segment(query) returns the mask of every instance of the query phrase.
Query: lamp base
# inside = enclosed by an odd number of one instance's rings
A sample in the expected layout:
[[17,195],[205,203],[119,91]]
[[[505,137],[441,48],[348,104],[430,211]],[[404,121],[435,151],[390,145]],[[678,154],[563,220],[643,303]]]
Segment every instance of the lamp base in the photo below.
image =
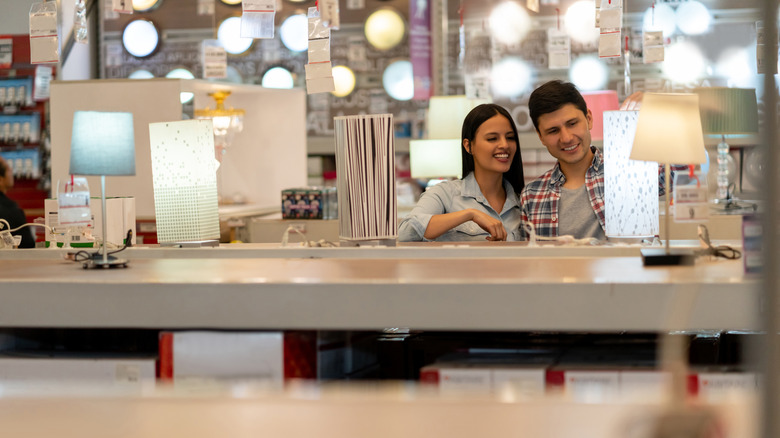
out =
[[107,261],[104,262],[102,254],[98,253],[93,255],[92,259],[83,263],[83,269],[98,268],[108,269],[111,268],[127,268],[128,260],[124,259],[120,259],[113,256],[108,255]]
[[643,248],[639,251],[641,252],[644,266],[689,266],[694,264],[696,256],[694,254],[691,250],[672,249],[667,253],[665,249],[661,248]]

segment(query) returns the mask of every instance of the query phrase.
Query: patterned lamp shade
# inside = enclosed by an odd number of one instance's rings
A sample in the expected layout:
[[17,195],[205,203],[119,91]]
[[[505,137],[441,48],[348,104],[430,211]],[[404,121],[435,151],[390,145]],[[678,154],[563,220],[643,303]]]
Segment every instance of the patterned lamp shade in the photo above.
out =
[[154,123],[149,124],[156,222],[157,226],[158,242],[162,245],[185,242],[219,240],[219,227],[216,167],[212,121],[207,119]]
[[606,235],[611,238],[616,237],[649,237],[659,234],[658,178],[658,165],[653,162],[629,160],[640,111],[606,111],[604,115],[604,164],[605,186],[605,215]]

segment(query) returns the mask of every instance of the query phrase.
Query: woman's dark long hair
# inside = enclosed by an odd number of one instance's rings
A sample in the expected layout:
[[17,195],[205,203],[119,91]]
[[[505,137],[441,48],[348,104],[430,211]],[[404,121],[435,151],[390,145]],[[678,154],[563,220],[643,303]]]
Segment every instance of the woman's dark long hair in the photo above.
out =
[[470,145],[474,142],[478,128],[487,120],[497,115],[504,116],[509,122],[515,136],[517,147],[509,170],[503,174],[503,177],[514,187],[515,193],[519,195],[524,186],[524,178],[521,153],[518,134],[516,126],[510,114],[501,106],[494,104],[481,104],[470,111],[464,120],[462,130],[461,150],[462,154],[462,176],[465,177],[470,173],[474,171],[475,167],[473,155],[466,150],[463,146],[463,140],[468,140]]

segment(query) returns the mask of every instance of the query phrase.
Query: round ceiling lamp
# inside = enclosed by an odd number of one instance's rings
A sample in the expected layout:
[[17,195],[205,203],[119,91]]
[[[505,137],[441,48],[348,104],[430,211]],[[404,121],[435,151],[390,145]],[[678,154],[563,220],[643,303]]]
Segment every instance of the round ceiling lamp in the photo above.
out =
[[582,43],[589,43],[597,41],[599,37],[599,29],[595,27],[595,5],[593,1],[580,0],[574,3],[568,8],[565,14],[564,20],[566,32],[570,36],[572,40]]
[[409,101],[414,95],[413,71],[411,62],[407,60],[400,60],[392,63],[384,70],[382,78],[384,88],[388,95],[394,99],[401,101]]
[[682,32],[687,35],[699,35],[707,32],[710,28],[712,17],[708,8],[699,1],[692,0],[679,5],[676,11],[676,26]]
[[656,3],[655,7],[651,7],[646,10],[643,17],[643,30],[648,31],[663,31],[663,38],[667,38],[674,34],[676,27],[676,17],[674,9],[667,5],[662,3]]
[[[187,69],[183,68],[177,68],[172,70],[167,74],[166,73],[166,78],[181,79],[194,79],[194,74]],[[190,102],[194,99],[194,94],[190,92],[180,92],[180,103],[185,104]]]
[[149,71],[145,69],[140,69],[133,71],[128,77],[128,79],[147,79],[154,78],[154,75]]
[[593,91],[605,89],[607,85],[609,73],[607,65],[596,55],[579,56],[573,63],[569,71],[569,77],[571,82],[579,89],[583,91]]
[[499,42],[508,45],[512,45],[520,43],[526,35],[531,27],[531,21],[527,11],[517,3],[513,2],[504,2],[494,7],[489,17],[489,23],[492,36]]
[[364,33],[369,43],[375,48],[379,50],[388,50],[398,45],[403,39],[405,32],[405,24],[403,19],[399,13],[394,10],[387,8],[383,8],[372,13],[366,20],[364,27]]
[[533,69],[528,63],[517,57],[507,57],[494,64],[491,71],[491,89],[494,96],[499,96],[511,98],[515,98],[519,96],[524,92],[530,89],[533,77]]
[[283,44],[291,51],[298,52],[306,51],[308,48],[308,18],[302,14],[296,14],[288,17],[284,20],[280,27],[280,37]]
[[144,12],[149,11],[159,6],[162,2],[162,0],[132,0],[132,7],[134,11]]
[[228,53],[236,55],[237,54],[241,54],[249,50],[253,42],[253,38],[242,38],[240,35],[241,17],[229,17],[221,22],[218,28],[217,37],[218,40]]
[[222,3],[229,5],[236,5],[241,4],[241,0],[221,0]]
[[666,51],[664,60],[662,64],[662,72],[666,77],[675,82],[686,83],[693,81],[702,77],[705,73],[707,62],[699,47],[695,44],[689,41],[680,41],[670,46]]
[[150,55],[158,48],[160,39],[158,31],[152,22],[144,19],[137,19],[130,22],[123,31],[122,38],[122,42],[125,49],[128,53],[135,57],[140,58],[146,57]]
[[273,67],[264,73],[261,82],[261,86],[265,88],[290,89],[294,87],[294,79],[292,73],[284,67]]
[[356,78],[354,73],[348,66],[336,66],[332,68],[332,73],[335,85],[335,89],[332,94],[337,97],[346,97],[354,90],[356,83]]

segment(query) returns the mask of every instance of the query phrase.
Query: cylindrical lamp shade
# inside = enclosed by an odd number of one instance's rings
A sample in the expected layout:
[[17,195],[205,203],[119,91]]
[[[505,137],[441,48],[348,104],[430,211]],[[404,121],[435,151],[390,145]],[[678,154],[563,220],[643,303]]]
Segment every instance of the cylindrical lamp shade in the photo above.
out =
[[756,93],[754,89],[718,87],[711,88],[697,88],[693,90],[699,97],[699,102],[703,132],[707,134],[727,135],[748,134],[758,133],[758,116]]
[[643,98],[641,109],[639,113],[638,123],[630,158],[636,160],[675,164],[698,164],[706,162],[698,95],[694,94],[646,93]]
[[409,144],[410,160],[410,170],[412,178],[432,178],[461,177],[462,167],[461,140],[457,139],[428,139],[426,140],[411,140]]
[[487,103],[487,100],[481,99],[469,99],[464,95],[454,95],[452,96],[431,96],[429,103],[427,126],[429,139],[461,139],[462,125],[465,118],[472,109],[482,103]]
[[630,160],[629,156],[636,131],[639,111],[606,111],[604,115],[604,146],[605,234],[609,237],[647,237],[657,235],[659,231],[658,175],[658,165],[653,162]]
[[617,92],[613,90],[601,90],[603,91],[583,92],[582,95],[586,103],[587,107],[591,111],[593,119],[593,125],[591,131],[591,140],[604,140],[603,115],[604,111],[613,111],[619,109],[619,104]]
[[74,115],[72,133],[69,174],[88,175],[135,175],[135,153],[133,119],[132,113],[115,112],[77,111]]

